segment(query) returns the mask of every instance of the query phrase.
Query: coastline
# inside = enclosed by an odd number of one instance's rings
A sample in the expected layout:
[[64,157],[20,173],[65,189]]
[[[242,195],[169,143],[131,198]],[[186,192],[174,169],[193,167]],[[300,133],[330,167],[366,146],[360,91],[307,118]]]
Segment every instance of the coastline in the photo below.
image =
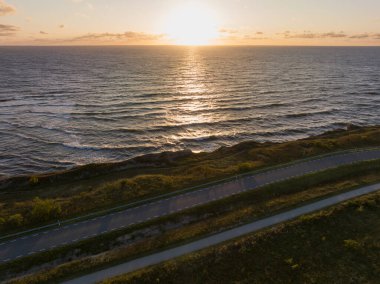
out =
[[[284,142],[266,142],[246,141],[230,146],[221,147],[213,151],[195,153],[190,150],[172,151],[142,155],[137,157],[118,162],[100,163],[92,163],[74,167],[64,170],[41,173],[22,175],[0,177],[0,192],[11,189],[15,189],[19,190],[28,189],[36,183],[41,186],[51,185],[57,182],[74,181],[78,181],[125,171],[138,171],[141,169],[161,169],[163,168],[177,166],[187,160],[196,159],[197,157],[204,156],[220,155],[224,152],[229,153],[238,153],[247,149],[247,148],[278,145],[300,141],[309,141],[315,139],[323,139],[332,138],[344,135],[355,134],[372,130],[380,130],[380,126],[367,126],[347,125],[347,127],[328,131],[322,134],[301,139]],[[341,150],[349,150],[347,148]]]

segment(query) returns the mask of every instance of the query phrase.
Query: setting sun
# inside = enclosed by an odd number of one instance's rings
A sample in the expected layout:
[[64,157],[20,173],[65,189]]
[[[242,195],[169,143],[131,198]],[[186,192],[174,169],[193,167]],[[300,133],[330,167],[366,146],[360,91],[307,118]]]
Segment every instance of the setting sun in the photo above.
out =
[[216,18],[212,10],[206,6],[201,4],[189,3],[189,4],[176,7],[172,10],[167,18],[166,23],[165,31],[170,39],[174,41],[176,44],[183,45],[205,45],[209,44],[218,37],[218,30]]

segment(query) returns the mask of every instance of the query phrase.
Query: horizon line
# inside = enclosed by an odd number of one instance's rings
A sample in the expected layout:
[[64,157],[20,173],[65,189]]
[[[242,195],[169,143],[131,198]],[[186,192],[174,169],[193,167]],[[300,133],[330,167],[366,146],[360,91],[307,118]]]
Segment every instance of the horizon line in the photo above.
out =
[[258,45],[260,44],[255,45],[237,44],[203,45],[183,45],[177,44],[179,45],[173,44],[115,44],[100,44],[88,45],[84,44],[70,45],[36,45],[20,44],[4,45],[0,44],[0,47],[380,47],[380,43],[379,45],[275,45],[277,44],[269,45]]

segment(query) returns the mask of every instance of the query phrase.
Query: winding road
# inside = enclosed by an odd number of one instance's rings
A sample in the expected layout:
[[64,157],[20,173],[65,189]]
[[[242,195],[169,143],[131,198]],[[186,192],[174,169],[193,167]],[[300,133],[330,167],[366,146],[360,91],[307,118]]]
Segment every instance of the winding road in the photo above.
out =
[[288,166],[241,177],[211,186],[166,198],[118,212],[75,223],[57,228],[44,231],[37,233],[16,238],[0,244],[0,263],[6,262],[29,255],[72,243],[150,220],[171,214],[240,193],[249,190],[253,190],[263,186],[311,173],[329,169],[344,165],[366,161],[380,159],[380,149],[372,149],[353,152],[343,153],[312,160],[298,162]]

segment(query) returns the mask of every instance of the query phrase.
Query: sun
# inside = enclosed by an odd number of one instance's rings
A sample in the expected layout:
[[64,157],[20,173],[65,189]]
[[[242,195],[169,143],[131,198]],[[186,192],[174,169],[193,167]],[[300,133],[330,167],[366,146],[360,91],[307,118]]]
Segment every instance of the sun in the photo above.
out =
[[206,45],[211,43],[218,35],[218,31],[216,18],[214,12],[209,8],[199,3],[187,3],[187,4],[174,8],[166,19],[165,32],[168,35],[169,39],[180,45]]

